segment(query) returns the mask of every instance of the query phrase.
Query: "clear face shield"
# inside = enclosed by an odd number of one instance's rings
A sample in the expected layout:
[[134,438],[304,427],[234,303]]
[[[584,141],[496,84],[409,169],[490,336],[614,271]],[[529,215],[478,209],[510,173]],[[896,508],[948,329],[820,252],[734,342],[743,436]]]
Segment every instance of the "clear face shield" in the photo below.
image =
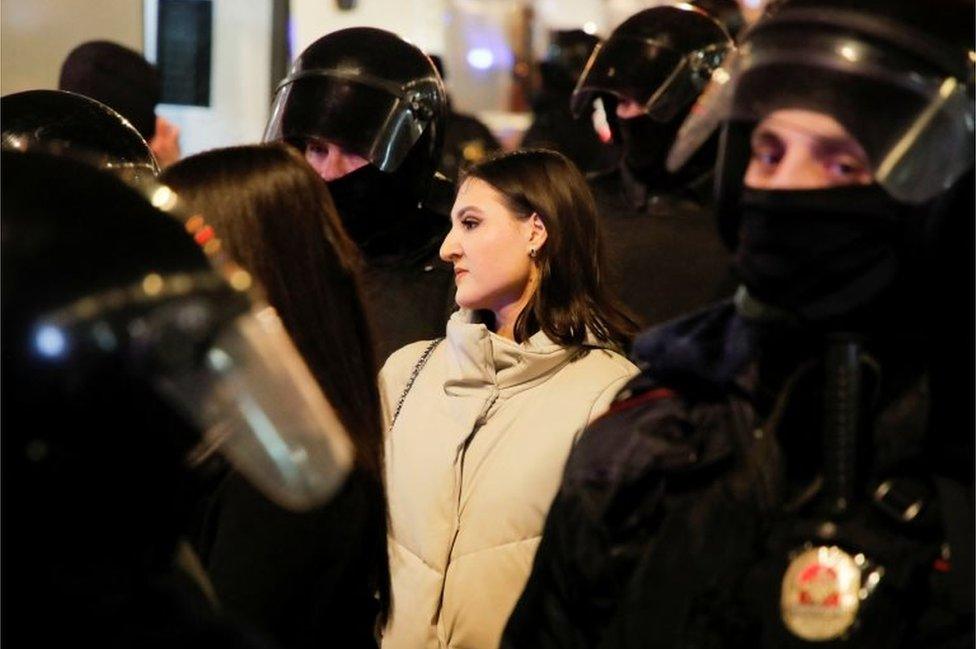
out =
[[41,318],[34,332],[35,350],[49,362],[107,353],[122,354],[135,379],[146,377],[164,400],[202,431],[200,444],[188,454],[191,467],[218,452],[269,498],[286,508],[298,511],[310,509],[328,501],[343,482],[352,465],[354,453],[348,435],[271,307],[252,304],[242,293],[247,290],[247,275],[236,275],[237,293],[213,273],[165,275],[148,274],[140,284],[90,297]]
[[158,376],[155,382],[158,390],[204,431],[201,444],[189,457],[191,464],[201,462],[214,452],[220,452],[253,484],[273,500],[291,510],[306,510],[326,502],[341,485],[352,464],[353,452],[343,426],[294,346],[273,309],[267,305],[240,315],[223,327],[192,369]]
[[681,128],[667,160],[670,171],[679,170],[719,126],[725,122],[756,123],[778,109],[803,109],[833,116],[864,148],[874,180],[898,201],[920,205],[948,189],[974,164],[974,104],[965,80],[919,69],[918,62],[848,35],[791,32],[766,36],[760,48],[748,43],[733,54],[711,75],[711,80]]
[[381,79],[342,70],[310,70],[291,75],[279,86],[264,137],[265,141],[304,139],[314,137],[334,143],[368,160],[382,171],[391,172],[398,168],[416,142],[442,109],[444,92],[441,82],[434,78],[421,79],[404,86]]
[[175,193],[152,178],[138,177],[128,183],[168,218],[176,219],[203,250],[211,268],[191,273],[148,272],[137,284],[107,289],[43,316],[35,323],[33,348],[48,363],[66,363],[83,359],[120,358],[135,381],[147,381],[165,401],[201,432],[201,440],[186,460],[196,466],[218,452],[270,499],[296,512],[325,504],[342,485],[354,462],[354,450],[344,427],[274,311],[248,273],[230,258],[213,228],[200,214],[189,215]]

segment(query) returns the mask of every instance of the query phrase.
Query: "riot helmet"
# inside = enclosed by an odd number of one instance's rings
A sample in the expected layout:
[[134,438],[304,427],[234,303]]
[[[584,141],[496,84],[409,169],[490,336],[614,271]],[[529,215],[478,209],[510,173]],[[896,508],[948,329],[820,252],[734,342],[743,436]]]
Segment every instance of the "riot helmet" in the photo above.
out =
[[272,309],[264,304],[249,275],[229,260],[204,216],[187,214],[174,192],[150,177],[130,182],[80,161],[31,148],[25,151],[2,150],[2,243],[4,454],[7,475],[24,481],[31,496],[23,504],[32,517],[57,525],[56,516],[96,519],[104,525],[121,516],[120,524],[148,530],[142,541],[173,533],[188,468],[220,453],[273,501],[300,511],[325,502],[340,485],[352,461],[351,447],[341,425]]
[[[960,201],[971,203],[974,141],[972,1],[946,0],[935,5],[867,0],[787,0],[773,6],[714,77],[683,126],[669,157],[669,168],[676,168],[721,126],[722,149],[716,169],[716,206],[723,239],[735,250],[747,297],[788,311],[810,325],[861,330],[919,332],[930,326],[925,317],[943,307],[930,284],[949,278],[941,269],[948,232],[959,228]],[[846,149],[863,173],[833,182],[794,182],[798,174],[786,174],[782,183],[757,182],[751,171],[767,165],[762,140],[770,129],[783,129],[809,150],[829,161],[828,152]]]
[[550,34],[550,42],[544,59],[540,64],[540,73],[544,87],[559,91],[571,92],[584,69],[594,49],[599,42],[599,38],[580,29],[556,30]]
[[[895,201],[919,205],[943,193],[972,168],[974,152],[973,70],[972,3],[961,0],[944,0],[933,5],[909,2],[856,2],[852,0],[788,0],[774,5],[750,31],[744,44],[715,73],[680,132],[669,157],[668,168],[677,169],[721,126],[725,150],[718,163],[718,190],[721,203],[733,202],[748,158],[748,132],[762,118],[780,108],[804,109],[833,116],[863,147],[874,178]],[[734,240],[736,223],[723,223],[725,236]]]
[[602,100],[613,129],[615,106],[618,99],[629,99],[641,105],[645,113],[658,122],[667,122],[682,116],[708,82],[710,76],[733,46],[731,39],[723,26],[703,10],[686,3],[670,6],[658,6],[639,12],[625,21],[615,29],[607,40],[596,47],[576,85],[572,99],[572,111],[579,116],[598,95]]
[[159,166],[146,140],[127,119],[108,106],[88,97],[66,91],[52,90],[31,90],[0,97],[0,135],[4,147],[22,149],[42,144],[88,155],[104,168],[151,175],[159,174]]
[[286,141],[302,148],[309,138],[318,138],[335,144],[367,160],[380,171],[400,176],[418,202],[425,198],[440,158],[447,101],[444,85],[429,57],[393,33],[373,28],[360,27],[340,30],[319,38],[300,54],[287,77],[279,84],[264,139]]

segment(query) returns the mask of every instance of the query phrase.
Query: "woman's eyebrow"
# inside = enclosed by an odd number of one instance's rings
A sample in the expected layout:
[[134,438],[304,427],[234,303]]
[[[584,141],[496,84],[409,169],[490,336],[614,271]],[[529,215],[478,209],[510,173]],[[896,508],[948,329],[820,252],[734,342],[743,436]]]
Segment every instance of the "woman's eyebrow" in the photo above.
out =
[[469,214],[479,215],[483,213],[479,208],[473,205],[468,205],[461,208],[454,213],[454,218],[457,219],[461,218]]

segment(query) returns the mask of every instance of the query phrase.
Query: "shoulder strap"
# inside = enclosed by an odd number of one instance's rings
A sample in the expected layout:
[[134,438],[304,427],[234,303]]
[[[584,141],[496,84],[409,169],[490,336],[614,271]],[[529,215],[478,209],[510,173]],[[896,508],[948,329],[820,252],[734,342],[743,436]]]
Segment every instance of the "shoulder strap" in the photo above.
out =
[[388,430],[392,430],[395,423],[398,417],[404,402],[417,377],[436,347],[444,338],[440,337],[432,341],[420,357],[413,369],[411,374],[397,403]]

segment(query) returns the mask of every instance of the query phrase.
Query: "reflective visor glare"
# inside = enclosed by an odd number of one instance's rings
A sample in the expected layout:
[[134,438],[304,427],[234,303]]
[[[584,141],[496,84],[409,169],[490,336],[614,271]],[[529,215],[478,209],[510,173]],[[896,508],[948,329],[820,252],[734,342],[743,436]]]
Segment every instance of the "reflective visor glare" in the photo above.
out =
[[922,203],[952,186],[972,166],[976,148],[974,144],[974,107],[964,85],[953,78],[947,78],[911,123],[892,139],[883,156],[878,158],[875,174],[877,180],[896,198],[907,203]]
[[273,310],[266,306],[262,311],[242,316],[223,330],[206,353],[197,371],[189,376],[167,377],[161,384],[163,394],[177,401],[205,432],[203,443],[197,454],[197,460],[213,452],[220,452],[251,482],[271,499],[290,509],[305,510],[326,502],[342,483],[352,464],[352,449],[344,428],[285,332]]
[[725,64],[713,72],[709,82],[693,104],[688,116],[682,124],[667,158],[667,168],[673,173],[681,169],[694,154],[718,128],[722,121],[728,118],[734,89],[735,72],[737,68],[737,53],[733,52],[726,60]]

